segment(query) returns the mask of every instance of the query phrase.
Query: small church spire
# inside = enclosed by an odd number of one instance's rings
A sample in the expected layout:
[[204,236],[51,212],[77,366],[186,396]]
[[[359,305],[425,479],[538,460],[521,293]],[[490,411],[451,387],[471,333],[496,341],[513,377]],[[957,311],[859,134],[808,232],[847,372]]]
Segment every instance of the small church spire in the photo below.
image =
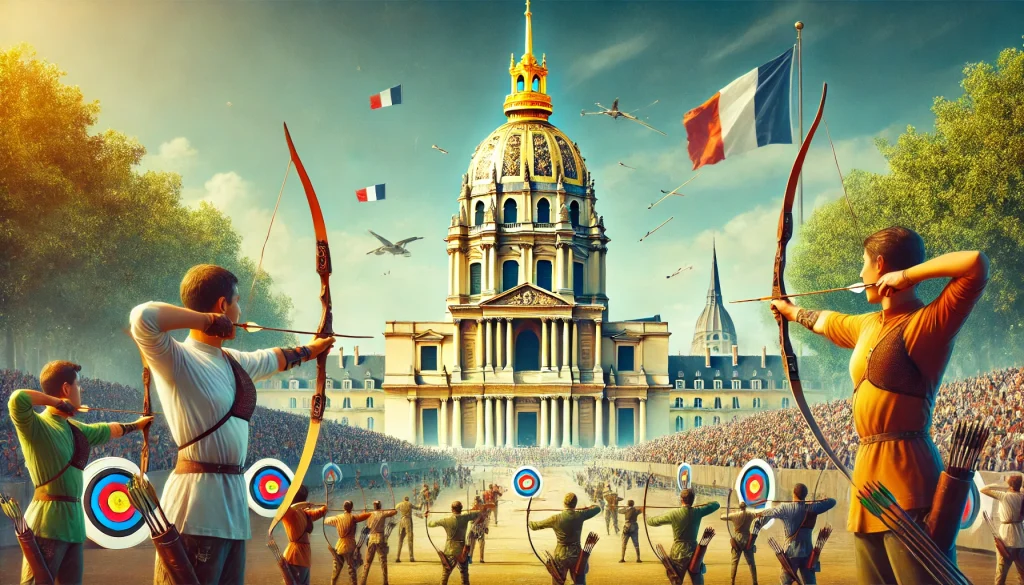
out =
[[710,301],[714,301],[720,304],[722,303],[721,287],[717,262],[717,254],[715,241],[713,236],[713,253],[711,279],[707,296]]
[[504,112],[510,121],[525,120],[547,120],[552,112],[551,98],[547,93],[546,79],[547,75],[546,56],[539,64],[533,52],[532,15],[530,7],[530,0],[526,0],[525,21],[525,36],[524,53],[518,63],[514,63],[514,54],[509,68],[511,91],[504,101]]

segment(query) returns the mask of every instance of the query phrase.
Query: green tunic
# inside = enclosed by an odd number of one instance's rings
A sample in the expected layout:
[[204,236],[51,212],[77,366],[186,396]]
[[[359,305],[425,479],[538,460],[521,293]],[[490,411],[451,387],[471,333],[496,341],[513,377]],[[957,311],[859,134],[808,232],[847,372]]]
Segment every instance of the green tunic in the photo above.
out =
[[454,513],[439,520],[433,520],[428,522],[428,527],[442,527],[446,530],[447,540],[444,551],[446,555],[452,557],[460,555],[465,544],[467,529],[468,525],[472,522],[482,513],[478,511],[469,511],[456,515]]
[[594,505],[583,509],[567,509],[544,520],[530,522],[528,527],[532,530],[538,530],[548,528],[553,529],[556,537],[557,543],[553,556],[560,563],[578,557],[581,551],[580,543],[583,523],[587,520],[599,515],[601,511],[599,506]]
[[[34,485],[38,485],[52,478],[66,465],[73,455],[74,447],[69,422],[81,430],[90,446],[102,445],[110,440],[110,426],[105,423],[85,424],[46,412],[39,414],[34,411],[30,394],[23,390],[16,390],[10,397],[8,406],[12,422],[16,428],[27,468]],[[86,537],[84,512],[82,504],[68,502],[41,502],[33,500],[25,512],[25,519],[36,536],[73,543],[83,543]],[[83,493],[83,472],[73,467],[69,467],[60,477],[43,487],[47,494],[80,497]]]
[[649,518],[646,523],[650,526],[659,526],[667,524],[671,524],[673,531],[674,542],[669,555],[674,560],[678,562],[684,562],[692,556],[695,550],[702,518],[715,512],[721,507],[717,501],[703,505],[690,507],[684,506],[657,517]]

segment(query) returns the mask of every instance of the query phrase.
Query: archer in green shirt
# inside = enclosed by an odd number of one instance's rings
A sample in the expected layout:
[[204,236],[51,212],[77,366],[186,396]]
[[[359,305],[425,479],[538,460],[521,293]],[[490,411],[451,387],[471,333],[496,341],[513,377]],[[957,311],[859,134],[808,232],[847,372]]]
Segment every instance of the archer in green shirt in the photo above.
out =
[[676,566],[682,569],[679,574],[683,577],[688,573],[694,585],[702,585],[704,581],[703,577],[704,567],[703,562],[700,571],[696,574],[687,571],[690,560],[696,549],[701,519],[719,510],[720,504],[716,502],[705,504],[698,506],[693,506],[695,498],[693,490],[684,489],[681,494],[681,507],[660,516],[648,518],[646,523],[650,526],[659,526],[668,524],[672,526],[674,541],[669,556]]
[[[550,528],[554,531],[557,543],[553,556],[563,577],[575,565],[581,552],[581,537],[583,525],[585,521],[599,515],[601,511],[600,505],[593,505],[582,509],[576,510],[577,496],[571,492],[566,494],[563,501],[565,507],[563,511],[544,520],[529,522],[529,529],[536,530]],[[585,585],[585,576],[590,566],[584,566],[575,585]]]
[[442,527],[446,530],[447,540],[444,553],[448,560],[447,566],[442,565],[441,585],[447,585],[451,573],[457,564],[461,577],[461,585],[469,585],[468,559],[458,560],[462,553],[465,543],[468,526],[483,512],[479,511],[472,511],[462,514],[463,504],[456,500],[451,506],[452,514],[437,520],[428,520],[428,527]]

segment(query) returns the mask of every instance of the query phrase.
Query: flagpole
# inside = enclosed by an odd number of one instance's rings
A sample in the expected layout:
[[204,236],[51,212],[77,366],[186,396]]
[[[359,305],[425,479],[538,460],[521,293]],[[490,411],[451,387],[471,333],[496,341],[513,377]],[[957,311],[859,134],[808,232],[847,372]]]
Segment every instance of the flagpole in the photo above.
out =
[[[803,105],[802,82],[802,31],[804,24],[798,20],[795,24],[797,43],[798,87],[798,104],[799,132],[800,144],[802,144],[804,136],[803,127]],[[803,221],[803,197],[802,170],[801,172],[798,184],[799,223],[802,227]]]

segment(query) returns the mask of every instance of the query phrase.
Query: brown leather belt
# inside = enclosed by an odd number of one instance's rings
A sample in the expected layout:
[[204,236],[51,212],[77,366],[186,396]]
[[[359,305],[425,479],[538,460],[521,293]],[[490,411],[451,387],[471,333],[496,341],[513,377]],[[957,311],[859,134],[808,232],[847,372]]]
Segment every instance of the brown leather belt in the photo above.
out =
[[174,471],[177,474],[202,474],[200,473],[213,474],[238,475],[244,474],[242,465],[233,465],[201,462],[178,459]]
[[42,492],[37,489],[34,494],[33,499],[42,502],[59,502],[80,503],[80,498],[62,495],[55,495]]
[[916,439],[929,437],[928,431],[908,431],[906,432],[897,432],[876,434],[860,438],[860,444],[863,445],[900,440]]

